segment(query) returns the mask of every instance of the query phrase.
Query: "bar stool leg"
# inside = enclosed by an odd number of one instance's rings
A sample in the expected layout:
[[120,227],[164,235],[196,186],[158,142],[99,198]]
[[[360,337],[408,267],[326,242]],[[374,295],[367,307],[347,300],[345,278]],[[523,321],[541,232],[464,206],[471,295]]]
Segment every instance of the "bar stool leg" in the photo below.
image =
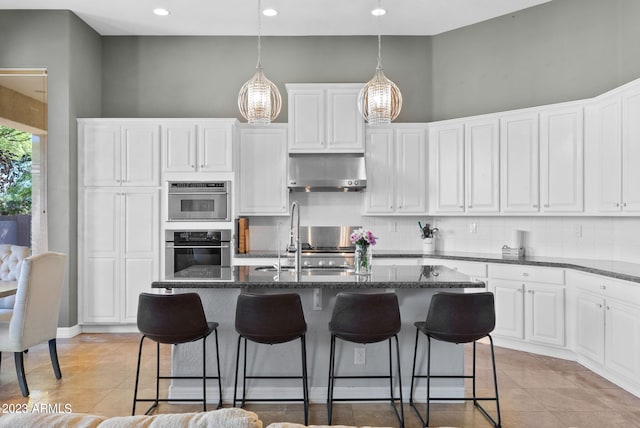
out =
[[203,352],[202,356],[203,360],[203,367],[202,365],[203,372],[203,376],[202,380],[203,384],[203,411],[205,412],[207,411],[206,390],[207,385],[206,380],[206,338],[205,336],[202,340],[202,348]]
[[309,413],[309,405],[308,378],[307,369],[306,346],[306,340],[305,335],[301,335],[301,341],[302,369],[303,395],[304,417],[304,421],[305,425],[308,425]]
[[497,378],[494,348],[492,336],[488,335],[490,341],[491,349],[492,360],[493,370],[494,383],[496,402],[496,407],[498,418],[496,426],[497,428],[501,428],[501,417],[499,401],[498,387]]
[[244,351],[243,372],[243,380],[242,384],[243,388],[242,395],[241,407],[243,408],[245,407],[246,395],[246,383],[247,361],[247,347],[248,345],[246,337],[244,339]]
[[142,347],[145,336],[143,335],[140,341],[139,346],[137,366],[136,372],[136,376],[134,394],[133,404],[132,411],[132,416],[136,415],[135,414],[137,399],[139,381],[140,369],[141,357],[142,351]]
[[[398,370],[399,397],[400,415],[401,428],[403,428],[405,419],[404,418],[403,397],[402,393],[401,370],[400,358],[399,343],[397,335],[395,335],[396,347],[396,358]],[[394,404],[394,411],[395,409],[395,402]],[[393,393],[392,396],[393,398]]]
[[220,409],[222,406],[222,395],[221,376],[219,350],[218,337],[217,328],[215,331],[214,329],[215,337],[216,354],[217,366],[218,383],[219,393],[219,400],[217,408]]
[[160,343],[156,341],[156,350],[157,352],[156,357],[157,355],[156,362],[156,394],[155,401],[151,407],[149,408],[145,414],[150,414],[154,408],[155,409],[159,404],[159,389],[160,367]]
[[431,373],[430,369],[431,365],[431,338],[427,335],[427,358],[428,356],[427,363],[427,392],[426,411],[426,415],[424,423],[424,427],[428,427],[429,423],[430,411],[430,385]]
[[328,425],[331,425],[332,421],[332,409],[334,378],[334,371],[335,349],[336,339],[335,335],[331,335],[330,352],[329,370],[328,389],[328,398],[327,402],[328,420]]
[[238,336],[237,349],[236,357],[235,372],[234,392],[233,401],[233,407],[236,407],[237,397],[237,393],[238,375],[239,367],[240,351],[242,336]]
[[418,345],[419,331],[416,327],[416,333],[414,351],[412,369],[412,373],[410,391],[410,396],[409,403],[415,410],[415,407],[413,399],[414,387],[414,383],[416,375],[415,371],[416,367],[417,353]]

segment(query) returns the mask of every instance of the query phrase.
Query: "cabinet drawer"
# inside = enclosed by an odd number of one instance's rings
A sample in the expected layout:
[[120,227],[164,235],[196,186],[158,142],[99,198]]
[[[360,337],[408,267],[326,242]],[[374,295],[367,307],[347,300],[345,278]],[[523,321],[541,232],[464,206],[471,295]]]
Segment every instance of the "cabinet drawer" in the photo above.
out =
[[540,282],[552,284],[565,284],[565,273],[563,269],[542,268],[518,265],[489,264],[489,277],[511,280],[533,282]]
[[640,304],[640,284],[616,279],[594,274],[590,274],[579,272],[572,272],[567,281],[572,285],[580,289],[591,292],[606,298],[613,298],[633,304]]
[[441,264],[469,276],[474,277],[487,278],[487,267],[486,263],[444,260],[443,259]]

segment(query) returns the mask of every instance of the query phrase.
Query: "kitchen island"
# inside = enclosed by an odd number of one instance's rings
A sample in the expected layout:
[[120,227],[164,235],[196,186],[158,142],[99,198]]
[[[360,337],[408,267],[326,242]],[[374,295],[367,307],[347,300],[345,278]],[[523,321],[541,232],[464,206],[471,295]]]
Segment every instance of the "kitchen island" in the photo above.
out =
[[[337,267],[328,268],[303,269],[299,275],[285,268],[279,272],[273,267],[239,266],[232,268],[232,281],[217,281],[202,279],[190,279],[154,282],[151,287],[171,293],[196,292],[200,295],[208,320],[219,322],[220,355],[224,403],[232,402],[237,339],[234,325],[236,300],[240,293],[272,293],[295,292],[300,294],[307,324],[307,353],[309,376],[310,399],[314,402],[326,402],[330,335],[328,325],[337,292],[395,292],[399,299],[402,323],[400,335],[402,380],[404,398],[408,398],[415,331],[414,322],[424,320],[431,296],[438,291],[470,292],[485,290],[485,284],[443,266],[394,266],[374,265],[370,275],[357,275],[350,270]],[[248,372],[256,374],[281,375],[300,374],[299,342],[292,342],[273,346],[249,344]],[[380,374],[388,370],[386,343],[359,345],[339,341],[337,357],[337,373],[352,375]],[[248,397],[301,397],[300,382],[292,380],[264,380],[251,382],[247,380]],[[464,366],[462,346],[436,342],[433,347],[433,373],[461,373]],[[348,398],[377,395],[383,397],[388,396],[388,383],[382,380],[344,380],[335,384],[335,396]],[[172,370],[177,375],[197,375],[201,362],[201,344],[196,343],[174,346],[172,356]],[[188,398],[197,396],[200,385],[198,380],[181,380],[172,382],[169,392],[169,398]],[[459,380],[441,380],[432,384],[434,395],[463,396],[463,383]],[[213,337],[209,337],[207,364],[209,375],[215,375],[215,359]],[[365,348],[365,364],[354,364],[355,348]],[[217,400],[216,384],[212,381],[207,393],[212,403]],[[425,384],[418,384],[416,397],[426,397]],[[418,361],[424,363],[424,355],[420,355]]]

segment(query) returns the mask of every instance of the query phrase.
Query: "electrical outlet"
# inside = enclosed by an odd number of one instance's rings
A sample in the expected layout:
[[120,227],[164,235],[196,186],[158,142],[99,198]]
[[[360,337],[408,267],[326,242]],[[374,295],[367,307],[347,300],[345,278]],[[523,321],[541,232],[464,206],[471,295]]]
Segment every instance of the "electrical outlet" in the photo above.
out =
[[478,226],[479,225],[475,222],[469,224],[469,232],[473,234],[477,234]]
[[581,238],[582,236],[582,226],[581,224],[577,224],[576,226],[575,224],[575,233],[576,237]]
[[313,310],[322,310],[322,290],[316,287],[313,291]]
[[362,347],[358,347],[354,348],[354,364],[359,365],[364,365],[366,362],[366,348]]

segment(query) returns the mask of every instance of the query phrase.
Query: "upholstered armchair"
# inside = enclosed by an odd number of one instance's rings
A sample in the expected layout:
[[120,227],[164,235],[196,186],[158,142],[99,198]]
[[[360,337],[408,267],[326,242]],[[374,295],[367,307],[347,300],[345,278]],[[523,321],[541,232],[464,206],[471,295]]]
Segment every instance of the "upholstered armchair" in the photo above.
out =
[[62,378],[57,356],[56,337],[62,285],[66,266],[66,254],[49,252],[24,259],[18,282],[13,313],[9,321],[0,322],[0,352],[13,352],[18,380],[23,396],[29,396],[29,391],[25,376],[23,357],[24,351],[48,340],[50,355],[56,379]]
[[[29,247],[6,244],[0,244],[0,281],[10,281],[17,282],[22,266],[23,260],[30,255],[30,249]],[[8,296],[10,297],[0,298],[0,321],[8,321],[11,317],[15,301],[15,296]]]

